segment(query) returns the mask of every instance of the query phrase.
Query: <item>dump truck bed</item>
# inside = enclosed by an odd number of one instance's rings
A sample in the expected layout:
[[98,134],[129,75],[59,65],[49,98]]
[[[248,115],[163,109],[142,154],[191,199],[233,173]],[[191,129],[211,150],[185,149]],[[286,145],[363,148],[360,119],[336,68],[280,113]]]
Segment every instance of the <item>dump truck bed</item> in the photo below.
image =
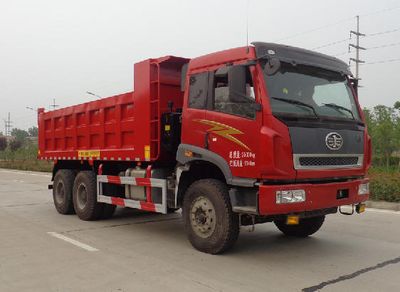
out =
[[140,161],[153,161],[163,157],[160,145],[161,114],[168,111],[168,101],[172,102],[175,108],[182,108],[183,94],[180,89],[181,71],[183,65],[189,61],[188,59],[169,56],[157,59],[151,59],[135,64],[134,69],[134,91],[48,112],[41,108],[38,113],[39,137],[39,150],[38,155],[39,159],[60,160],[84,160],[91,159],[95,160]]

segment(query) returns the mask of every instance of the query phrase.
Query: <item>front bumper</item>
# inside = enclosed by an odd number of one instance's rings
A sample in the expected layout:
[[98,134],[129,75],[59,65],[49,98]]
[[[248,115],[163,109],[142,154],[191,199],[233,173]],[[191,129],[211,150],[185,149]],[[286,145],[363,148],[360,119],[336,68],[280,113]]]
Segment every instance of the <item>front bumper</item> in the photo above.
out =
[[[358,189],[360,184],[369,182],[369,179],[358,179],[353,181],[343,182],[312,184],[301,184],[279,185],[259,185],[258,206],[258,213],[261,215],[272,215],[289,214],[324,209],[346,205],[354,205],[366,201],[370,195],[358,195]],[[304,202],[280,204],[276,204],[276,191],[291,190],[293,189],[301,189],[305,190],[306,198]],[[342,190],[348,190],[348,197],[337,199],[338,192]]]

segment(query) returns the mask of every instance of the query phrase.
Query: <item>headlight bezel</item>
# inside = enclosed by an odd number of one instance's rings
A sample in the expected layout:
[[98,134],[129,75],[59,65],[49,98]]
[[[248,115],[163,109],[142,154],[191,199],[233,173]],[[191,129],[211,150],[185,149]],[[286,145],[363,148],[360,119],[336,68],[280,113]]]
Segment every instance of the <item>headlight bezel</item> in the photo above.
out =
[[285,204],[304,203],[306,200],[306,191],[303,189],[293,189],[291,190],[280,190],[276,191],[276,204]]
[[358,190],[358,195],[369,195],[370,193],[370,183],[368,182],[364,182],[360,184],[359,183]]

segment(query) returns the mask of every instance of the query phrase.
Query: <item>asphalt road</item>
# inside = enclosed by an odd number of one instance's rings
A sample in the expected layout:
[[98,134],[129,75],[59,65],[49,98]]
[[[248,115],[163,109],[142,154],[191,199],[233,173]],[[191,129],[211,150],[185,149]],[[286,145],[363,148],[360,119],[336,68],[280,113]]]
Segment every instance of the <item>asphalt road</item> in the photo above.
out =
[[312,237],[304,239],[286,238],[271,224],[258,225],[253,233],[244,228],[234,249],[228,253],[218,256],[207,255],[194,250],[186,239],[181,219],[179,214],[164,215],[148,214],[126,209],[118,209],[116,214],[111,220],[92,222],[81,221],[74,215],[59,215],[53,206],[52,199],[47,187],[50,177],[45,174],[0,170],[0,291],[201,291],[396,291],[400,291],[400,212],[369,210],[364,214],[351,216],[330,215],[322,229]]

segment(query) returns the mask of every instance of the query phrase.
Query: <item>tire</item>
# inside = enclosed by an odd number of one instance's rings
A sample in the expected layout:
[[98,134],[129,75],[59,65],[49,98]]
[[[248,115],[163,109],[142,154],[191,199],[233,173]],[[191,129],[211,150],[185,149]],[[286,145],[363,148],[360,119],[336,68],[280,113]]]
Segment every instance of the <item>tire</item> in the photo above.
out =
[[75,175],[74,171],[66,169],[58,170],[54,178],[53,187],[53,201],[56,209],[58,213],[66,215],[67,214],[74,214],[74,208],[72,196],[74,180],[75,179]]
[[226,185],[220,181],[213,179],[202,179],[192,184],[185,193],[183,205],[183,215],[187,236],[193,247],[202,252],[213,254],[219,254],[231,248],[235,243],[239,234],[239,224],[238,215],[233,213]]
[[94,172],[90,171],[82,171],[77,174],[74,182],[73,193],[73,202],[75,211],[79,218],[86,221],[90,221],[99,219],[103,212],[104,208],[104,204],[97,202],[96,181],[96,176]]
[[285,221],[274,221],[275,224],[280,231],[286,235],[290,236],[301,237],[306,237],[315,233],[321,228],[325,219],[325,218],[324,214],[323,216],[313,217],[300,219],[300,221],[298,225],[287,225]]
[[104,204],[101,216],[100,215],[100,219],[108,219],[112,217],[115,212],[116,208],[116,205]]

